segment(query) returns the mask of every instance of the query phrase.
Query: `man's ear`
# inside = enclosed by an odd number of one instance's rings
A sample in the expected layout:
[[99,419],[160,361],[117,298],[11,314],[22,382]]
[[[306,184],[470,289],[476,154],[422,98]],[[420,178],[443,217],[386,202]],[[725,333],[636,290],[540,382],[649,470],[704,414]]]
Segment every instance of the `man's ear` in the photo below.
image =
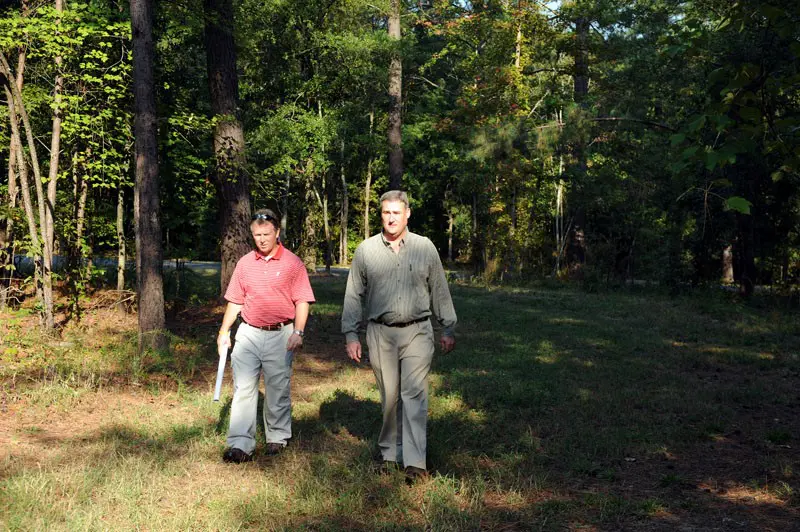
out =
[[406,211],[406,219],[407,221],[410,217],[411,213],[411,209],[409,208],[407,208]]

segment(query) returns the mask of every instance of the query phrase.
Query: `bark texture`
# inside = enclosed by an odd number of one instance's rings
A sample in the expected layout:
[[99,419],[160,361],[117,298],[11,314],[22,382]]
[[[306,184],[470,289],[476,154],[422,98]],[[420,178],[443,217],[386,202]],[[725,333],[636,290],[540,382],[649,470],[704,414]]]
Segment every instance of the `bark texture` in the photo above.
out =
[[345,169],[344,158],[344,141],[342,141],[340,153],[342,161],[340,169],[340,177],[342,189],[342,203],[340,217],[339,261],[340,265],[345,265],[349,264],[348,242],[348,228],[349,206],[348,186]]
[[162,268],[163,263],[160,218],[158,165],[157,150],[157,123],[154,76],[154,48],[152,28],[152,0],[130,0],[133,47],[134,124],[135,148],[135,190],[134,205],[136,232],[136,255],[139,344],[140,351],[149,348],[160,349],[166,347],[164,302]]
[[[399,49],[395,49],[390,59],[388,88],[389,102],[388,125],[389,159],[389,188],[393,190],[402,190],[403,165],[402,134],[402,62]],[[388,33],[390,40],[399,42],[401,38],[400,0],[391,0],[390,12],[388,22]]]
[[225,293],[237,261],[251,249],[249,181],[245,169],[245,147],[243,127],[238,115],[238,80],[236,68],[236,53],[233,29],[233,9],[231,0],[205,0],[206,20],[205,31],[208,77],[212,111],[215,122],[213,146],[216,159],[215,178],[221,222],[221,278],[220,283],[221,296]]

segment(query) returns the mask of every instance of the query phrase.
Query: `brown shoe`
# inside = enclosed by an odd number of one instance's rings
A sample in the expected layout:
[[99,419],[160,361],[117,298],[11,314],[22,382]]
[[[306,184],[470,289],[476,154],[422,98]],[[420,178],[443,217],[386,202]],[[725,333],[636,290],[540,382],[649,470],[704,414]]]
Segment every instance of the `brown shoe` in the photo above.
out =
[[274,442],[271,442],[267,444],[265,452],[267,455],[272,456],[279,454],[284,450],[285,446],[286,445]]
[[424,469],[413,466],[407,466],[404,471],[406,476],[406,483],[410,484],[414,483],[420,480],[424,480],[428,478],[428,472]]

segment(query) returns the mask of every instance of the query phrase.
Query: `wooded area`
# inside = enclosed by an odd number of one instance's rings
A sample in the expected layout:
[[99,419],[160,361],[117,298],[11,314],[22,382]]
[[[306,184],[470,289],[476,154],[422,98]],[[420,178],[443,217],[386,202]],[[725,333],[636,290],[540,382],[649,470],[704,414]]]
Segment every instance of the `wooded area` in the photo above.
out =
[[[45,328],[53,328],[53,257],[67,259],[57,279],[75,303],[102,274],[86,264],[89,257],[118,257],[116,287],[131,286],[133,274],[123,278],[130,249],[136,249],[139,290],[159,291],[160,257],[222,261],[222,288],[235,261],[249,245],[248,227],[250,210],[271,206],[283,215],[283,239],[311,268],[347,263],[356,245],[377,228],[377,197],[389,187],[403,187],[412,198],[412,229],[433,239],[448,263],[489,282],[557,277],[598,284],[622,284],[642,280],[678,288],[705,283],[735,283],[748,296],[758,284],[796,292],[800,273],[800,114],[800,15],[796,2],[635,0],[449,2],[224,0],[158,2],[6,0],[0,2],[0,164],[3,168],[0,244],[3,270],[0,305],[7,305],[21,287],[12,257],[26,254],[36,259],[34,282]],[[163,328],[163,319],[149,312],[142,331]],[[164,307],[157,294],[150,304]]]

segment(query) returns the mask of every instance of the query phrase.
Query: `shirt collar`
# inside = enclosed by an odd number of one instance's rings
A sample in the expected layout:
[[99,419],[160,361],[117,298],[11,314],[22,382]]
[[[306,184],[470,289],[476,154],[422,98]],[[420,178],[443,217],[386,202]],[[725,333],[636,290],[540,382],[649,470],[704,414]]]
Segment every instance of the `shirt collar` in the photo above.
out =
[[273,260],[279,260],[282,256],[284,249],[281,242],[276,243],[276,250],[274,254],[269,258],[262,255],[256,250],[255,253],[255,260],[266,260],[264,261]]
[[[386,239],[384,234],[382,230],[380,234],[382,241],[384,245],[388,247],[391,246],[391,242]],[[399,240],[399,244],[400,246],[404,246],[409,233],[410,232],[406,231],[404,237]]]

